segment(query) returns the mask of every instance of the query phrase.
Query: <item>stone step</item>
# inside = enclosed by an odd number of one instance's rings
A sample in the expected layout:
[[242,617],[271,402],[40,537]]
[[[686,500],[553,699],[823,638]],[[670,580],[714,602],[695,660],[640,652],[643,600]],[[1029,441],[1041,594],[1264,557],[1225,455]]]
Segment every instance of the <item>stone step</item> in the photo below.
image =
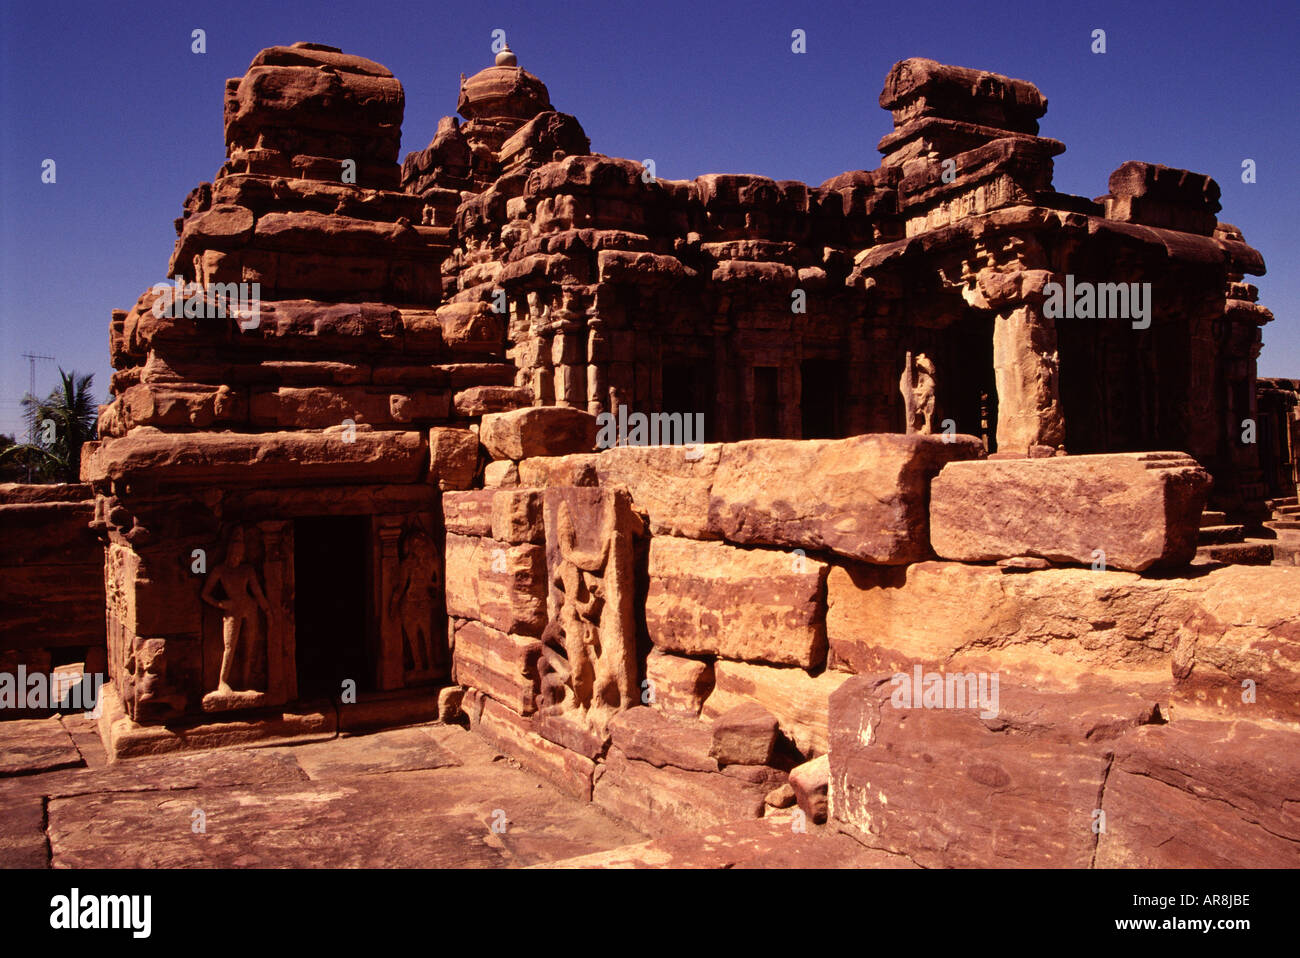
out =
[[1295,496],[1266,500],[1265,504],[1271,509],[1275,509],[1280,507],[1300,505],[1300,500]]
[[1283,515],[1300,515],[1300,505],[1282,505],[1274,508],[1274,512]]
[[1274,556],[1273,565],[1300,566],[1300,531],[1289,530],[1280,532],[1277,540],[1273,541]]
[[1212,545],[1228,543],[1239,543],[1244,539],[1245,526],[1233,524],[1203,527],[1199,530],[1198,539],[1198,545]]
[[1203,546],[1197,549],[1197,558],[1224,564],[1266,565],[1272,564],[1274,557],[1274,551],[1271,543],[1257,540]]
[[1202,514],[1200,522],[1200,527],[1202,528],[1220,525],[1226,522],[1227,516],[1225,512],[1206,509]]
[[1300,517],[1296,518],[1277,519],[1266,521],[1262,524],[1267,528],[1276,530],[1289,529],[1300,529]]

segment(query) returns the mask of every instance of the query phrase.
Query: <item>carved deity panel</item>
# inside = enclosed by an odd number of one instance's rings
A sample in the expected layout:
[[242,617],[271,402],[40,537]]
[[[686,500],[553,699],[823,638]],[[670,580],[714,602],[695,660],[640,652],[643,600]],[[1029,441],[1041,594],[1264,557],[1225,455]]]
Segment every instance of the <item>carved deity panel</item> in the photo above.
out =
[[625,490],[588,487],[557,487],[545,492],[545,524],[548,577],[548,623],[542,637],[544,647],[540,665],[541,691],[538,708],[543,714],[570,717],[603,736],[607,721],[620,710],[639,704],[633,608],[634,594],[633,543],[639,524]]
[[284,634],[286,624],[284,586],[285,545],[282,540],[284,522],[235,526],[228,534],[223,559],[206,574],[201,595],[205,607],[204,712],[256,707],[283,702],[289,693],[285,685]]
[[904,370],[900,379],[900,389],[904,402],[906,434],[932,435],[935,410],[935,365],[925,353],[918,354],[914,363],[911,351],[906,353]]

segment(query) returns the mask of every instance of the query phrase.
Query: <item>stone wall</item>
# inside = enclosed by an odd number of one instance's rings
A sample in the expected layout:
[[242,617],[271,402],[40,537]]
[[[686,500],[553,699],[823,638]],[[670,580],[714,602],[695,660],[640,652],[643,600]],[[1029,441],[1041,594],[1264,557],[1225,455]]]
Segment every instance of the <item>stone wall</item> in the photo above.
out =
[[1260,446],[1261,464],[1265,474],[1265,484],[1269,497],[1283,499],[1295,497],[1300,481],[1300,379],[1260,378],[1257,385],[1258,433],[1257,440]]
[[[463,82],[460,109],[467,122],[444,117],[429,148],[406,158],[402,184],[427,199],[426,221],[445,221],[454,190],[476,189],[454,211],[456,247],[443,264],[446,295],[461,310],[491,306],[504,314],[504,347],[516,370],[514,382],[538,403],[613,414],[622,409],[703,417],[705,441],[836,437],[913,428],[899,378],[914,355],[929,364],[930,413],[922,428],[979,435],[988,449],[1024,454],[1036,444],[1082,453],[1177,447],[1196,457],[1214,476],[1216,507],[1258,521],[1263,494],[1257,448],[1234,439],[1250,409],[1261,327],[1273,318],[1243,276],[1262,273],[1265,264],[1233,225],[1217,221],[1219,186],[1207,176],[1148,163],[1125,162],[1096,199],[1059,193],[1052,186],[1053,159],[1066,145],[1037,134],[1047,101],[1030,82],[914,58],[896,63],[879,98],[895,128],[879,141],[880,167],[842,173],[817,186],[750,175],[704,175],[691,180],[663,180],[645,163],[591,153],[577,120],[552,110],[546,86],[510,59]],[[1094,307],[1057,319],[1046,307],[1049,284],[1075,287],[1149,286],[1145,321]]]
[[84,663],[88,671],[104,671],[104,561],[102,548],[89,526],[95,510],[91,487],[77,484],[41,485],[5,484],[0,486],[0,540],[7,546],[0,553],[0,654],[0,672],[13,673],[20,664],[29,672],[48,673],[55,664]]
[[[1295,569],[1214,565],[1193,557],[1210,478],[1194,460],[1175,452],[987,460],[975,438],[868,435],[845,440],[635,447],[514,461],[503,485],[444,497],[448,542],[448,606],[456,638],[455,659],[471,724],[509,755],[614,814],[655,832],[705,827],[798,804],[807,822],[827,819],[862,842],[931,865],[1295,864],[1296,827],[1285,812],[1295,778],[1251,789],[1231,783],[1238,773],[1262,784],[1300,727]],[[571,700],[573,634],[600,651],[619,573],[599,563],[601,538],[632,559],[636,655],[620,710],[598,716]],[[591,504],[625,497],[632,510],[627,534],[588,511],[577,527],[599,527],[578,577],[566,580],[547,521],[547,499],[576,495]],[[1211,852],[1199,850],[1185,813],[1225,839]],[[946,677],[971,694],[956,705],[942,700]],[[916,707],[899,707],[895,691],[916,683]],[[577,587],[580,615],[567,617],[563,594]],[[936,673],[940,699],[925,702]]]

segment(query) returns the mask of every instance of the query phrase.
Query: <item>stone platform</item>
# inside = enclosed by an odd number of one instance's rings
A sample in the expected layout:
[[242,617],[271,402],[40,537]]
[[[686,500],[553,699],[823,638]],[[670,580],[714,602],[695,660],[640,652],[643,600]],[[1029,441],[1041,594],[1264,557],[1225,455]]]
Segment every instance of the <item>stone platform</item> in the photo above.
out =
[[372,867],[566,867],[912,867],[904,857],[864,847],[827,826],[793,826],[790,814],[652,840],[593,805],[575,800],[516,765],[479,736],[455,725],[428,724],[289,746],[239,747],[154,756],[109,763],[89,719],[67,717],[0,724],[0,868]]

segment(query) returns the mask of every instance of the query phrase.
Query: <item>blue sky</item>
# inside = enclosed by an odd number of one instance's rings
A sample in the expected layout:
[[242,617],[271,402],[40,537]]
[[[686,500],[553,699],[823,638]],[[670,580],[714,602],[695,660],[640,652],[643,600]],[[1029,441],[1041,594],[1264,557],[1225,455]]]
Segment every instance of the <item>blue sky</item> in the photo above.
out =
[[[194,184],[211,178],[223,161],[222,96],[225,78],[241,75],[260,48],[303,40],[327,43],[378,60],[392,70],[407,90],[402,153],[427,146],[440,116],[454,114],[459,76],[491,64],[491,31],[503,29],[523,66],[547,82],[555,108],[577,115],[597,152],[655,161],[659,177],[688,178],[710,172],[755,173],[816,183],[842,171],[877,167],[876,143],[891,125],[876,99],[894,61],[919,55],[1034,81],[1050,100],[1042,134],[1064,140],[1069,150],[1056,160],[1056,188],[1093,197],[1104,194],[1109,173],[1127,159],[1146,160],[1211,174],[1223,187],[1222,219],[1240,226],[1270,267],[1257,284],[1277,319],[1265,329],[1260,374],[1300,376],[1299,178],[1298,9],[1294,0],[1253,3],[949,3],[629,3],[568,0],[564,3],[198,2],[180,8],[158,3],[4,3],[0,8],[0,432],[20,430],[17,403],[29,381],[24,351],[53,355],[65,367],[94,373],[101,398],[109,383],[107,331],[111,308],[129,308],[148,285],[163,280],[182,200]],[[54,363],[38,364],[38,393],[45,394],[55,381]],[[191,54],[190,33],[196,27],[207,31],[207,53]],[[44,158],[57,160],[57,183],[40,183]],[[807,53],[791,53],[791,30],[806,30]],[[1244,157],[1257,162],[1256,184],[1239,180]],[[1106,30],[1107,53],[1091,53],[1091,32]]]

